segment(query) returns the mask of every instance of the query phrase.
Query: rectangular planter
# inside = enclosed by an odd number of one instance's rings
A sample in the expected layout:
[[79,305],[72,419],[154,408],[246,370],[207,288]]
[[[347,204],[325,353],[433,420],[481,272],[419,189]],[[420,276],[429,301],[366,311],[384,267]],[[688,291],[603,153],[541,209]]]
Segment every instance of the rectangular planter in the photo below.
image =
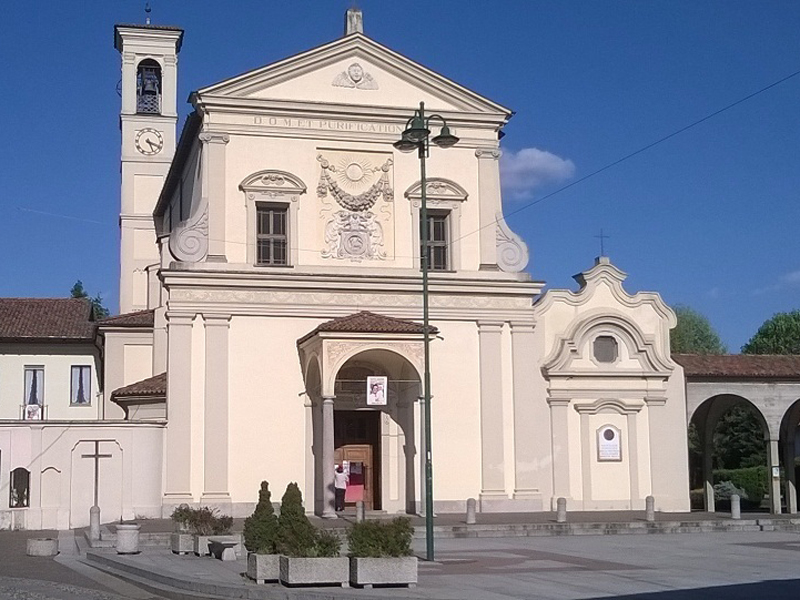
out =
[[350,583],[355,586],[371,588],[375,585],[402,585],[415,588],[417,581],[417,557],[413,556],[405,557],[373,558],[364,558],[350,557]]
[[194,553],[198,556],[209,556],[209,542],[211,539],[223,542],[236,542],[237,544],[235,550],[237,557],[241,558],[244,554],[241,534],[233,534],[229,535],[216,535],[206,536],[196,535],[194,541]]
[[171,551],[176,554],[183,555],[194,552],[194,535],[187,533],[181,533],[177,532],[170,535]]
[[285,585],[340,585],[348,588],[349,574],[349,561],[347,557],[324,558],[301,558],[280,556],[280,581]]
[[268,581],[278,581],[280,576],[280,555],[266,555],[249,552],[247,559],[247,577],[253,580],[257,583],[262,584]]

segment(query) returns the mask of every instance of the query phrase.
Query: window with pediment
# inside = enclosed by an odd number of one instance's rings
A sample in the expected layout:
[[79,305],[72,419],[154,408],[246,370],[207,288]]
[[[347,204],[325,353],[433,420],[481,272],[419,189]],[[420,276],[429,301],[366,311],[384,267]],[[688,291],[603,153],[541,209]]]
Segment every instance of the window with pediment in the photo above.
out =
[[[457,270],[460,266],[460,231],[461,207],[468,198],[466,190],[458,184],[450,180],[442,178],[428,178],[426,188],[426,203],[428,218],[428,235],[427,254],[431,271],[444,271]],[[424,255],[426,244],[422,243],[420,220],[422,189],[421,183],[417,182],[405,191],[405,196],[410,202],[414,240],[419,240],[420,257]]]
[[299,178],[287,172],[275,170],[263,170],[249,176],[238,186],[245,194],[247,213],[247,262],[252,265],[266,267],[284,267],[296,265],[298,261],[298,224],[299,196],[306,192],[306,186]]

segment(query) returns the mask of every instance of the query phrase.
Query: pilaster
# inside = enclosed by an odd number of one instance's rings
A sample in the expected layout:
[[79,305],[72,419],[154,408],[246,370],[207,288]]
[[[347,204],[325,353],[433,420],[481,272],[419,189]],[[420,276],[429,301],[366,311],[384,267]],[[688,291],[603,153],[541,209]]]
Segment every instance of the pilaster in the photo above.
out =
[[203,145],[202,201],[208,208],[208,255],[206,260],[210,262],[227,262],[225,247],[226,232],[225,221],[225,180],[226,175],[225,158],[226,146],[231,137],[226,133],[216,132],[203,132],[198,136]]
[[570,404],[570,398],[558,397],[550,397],[547,401],[550,407],[552,438],[551,436],[553,468],[553,496],[552,503],[555,508],[556,498],[562,497],[571,500],[569,445],[568,409]]
[[174,504],[193,501],[191,490],[191,454],[192,424],[191,385],[192,328],[194,315],[167,313],[168,352],[167,409],[168,424],[166,430],[166,474],[164,488],[165,503]]
[[537,479],[537,466],[539,462],[537,455],[537,444],[530,443],[532,439],[547,439],[548,435],[546,431],[544,437],[539,430],[547,421],[538,415],[534,394],[536,388],[535,371],[532,367],[536,362],[534,347],[534,324],[511,322],[513,384],[515,481],[514,497],[515,503],[515,510],[522,511],[542,510],[542,503],[540,485]]
[[482,513],[507,509],[508,499],[505,489],[504,445],[502,391],[502,322],[478,322],[480,366],[481,456],[481,470],[482,480],[480,497]]
[[480,239],[480,270],[497,270],[497,227],[496,223],[497,215],[502,209],[499,168],[499,159],[502,154],[498,147],[476,149],[475,154],[478,160],[478,187]]
[[228,488],[229,426],[229,334],[231,315],[204,314],[205,334],[205,395],[204,406],[205,410],[204,427],[204,489],[201,501],[206,502],[230,502],[230,496]]

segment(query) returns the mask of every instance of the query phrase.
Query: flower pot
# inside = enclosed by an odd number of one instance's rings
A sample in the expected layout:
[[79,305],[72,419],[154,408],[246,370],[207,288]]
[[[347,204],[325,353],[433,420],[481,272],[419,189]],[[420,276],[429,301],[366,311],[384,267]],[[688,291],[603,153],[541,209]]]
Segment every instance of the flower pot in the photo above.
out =
[[267,555],[250,552],[247,558],[247,577],[253,580],[257,583],[262,584],[268,581],[278,581],[280,576],[280,555],[275,554]]
[[194,553],[198,556],[207,556],[210,554],[209,547],[209,543],[212,539],[221,542],[231,542],[235,541],[237,544],[235,550],[237,557],[242,557],[243,553],[242,538],[241,534],[231,534],[229,535],[210,535],[206,536],[202,535],[196,535],[194,541]]
[[350,583],[355,586],[371,588],[375,585],[403,585],[411,587],[417,586],[417,559],[414,555],[404,557],[368,558],[350,557]]
[[349,562],[347,557],[323,558],[319,557],[313,558],[303,558],[280,556],[280,579],[281,583],[288,586],[297,585],[340,585],[348,588]]
[[192,553],[194,550],[194,536],[189,533],[182,533],[173,533],[170,535],[171,549],[173,553],[181,555]]
[[116,526],[116,549],[118,554],[139,554],[139,533],[140,525],[136,523],[121,523]]

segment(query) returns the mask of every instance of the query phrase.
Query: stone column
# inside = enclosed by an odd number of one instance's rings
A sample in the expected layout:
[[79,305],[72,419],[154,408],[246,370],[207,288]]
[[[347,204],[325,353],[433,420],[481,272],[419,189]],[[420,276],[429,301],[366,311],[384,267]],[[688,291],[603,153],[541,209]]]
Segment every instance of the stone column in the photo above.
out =
[[705,510],[712,513],[715,512],[715,502],[713,474],[713,434],[717,419],[716,417],[717,413],[712,405],[706,417],[705,425],[702,433],[703,457],[703,472],[704,494]]
[[773,477],[773,471],[779,468],[780,464],[779,459],[779,440],[775,438],[770,438],[768,442],[768,453],[770,488],[770,502],[772,514],[781,514],[780,477]]
[[496,223],[497,215],[502,209],[501,199],[499,169],[499,159],[502,153],[497,147],[479,148],[474,152],[478,162],[479,208],[480,238],[480,270],[497,270],[497,227]]
[[208,254],[206,260],[210,262],[227,262],[225,250],[226,229],[225,224],[225,187],[226,177],[225,148],[231,137],[226,133],[214,132],[203,132],[198,136],[203,145],[204,167],[202,177],[202,201],[208,208]]
[[511,323],[513,383],[515,474],[515,487],[514,492],[515,510],[542,510],[541,494],[536,475],[537,455],[536,457],[535,429],[537,425],[536,402],[534,397],[536,360],[533,341],[534,325],[529,323]]
[[505,486],[502,381],[502,322],[479,322],[480,388],[481,456],[482,486],[480,496],[481,512],[504,510],[508,510]]
[[795,471],[795,446],[794,448],[795,441],[796,427],[789,426],[787,433],[786,440],[784,444],[785,485],[785,493],[787,509],[787,513],[794,514],[798,513],[797,500],[797,495]]
[[229,332],[231,315],[204,314],[205,332],[205,391],[204,408],[205,412],[204,425],[204,489],[201,501],[206,502],[230,502],[228,474],[229,460]]
[[426,448],[424,431],[425,400],[424,396],[419,396],[416,404],[415,417],[415,442],[416,446],[419,450],[418,456],[419,462],[415,488],[419,491],[416,497],[416,513],[421,516],[425,516],[426,508]]
[[167,313],[168,341],[167,424],[166,435],[165,504],[176,504],[193,501],[191,489],[191,461],[192,417],[191,384],[192,328],[194,315]]
[[571,498],[570,487],[569,431],[568,414],[570,398],[552,397],[547,399],[550,408],[552,439],[553,496],[553,505],[557,497]]
[[335,397],[331,396],[324,396],[322,403],[322,459],[323,463],[322,467],[323,487],[323,507],[322,518],[337,518],[338,516],[335,511],[334,501],[335,497],[334,486],[334,405]]

